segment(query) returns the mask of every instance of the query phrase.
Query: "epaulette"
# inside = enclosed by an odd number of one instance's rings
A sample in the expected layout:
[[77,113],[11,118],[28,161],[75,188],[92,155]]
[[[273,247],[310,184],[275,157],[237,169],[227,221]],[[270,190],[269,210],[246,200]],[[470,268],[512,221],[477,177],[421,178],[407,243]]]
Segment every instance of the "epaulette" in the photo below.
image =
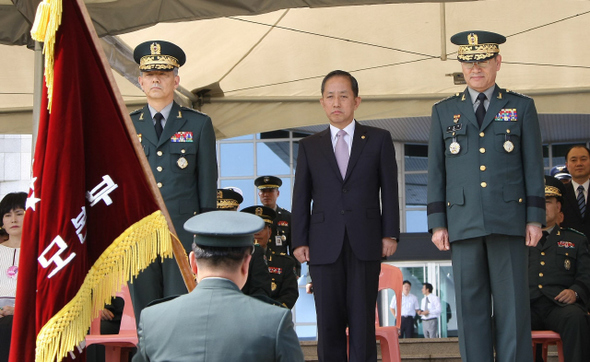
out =
[[571,228],[562,228],[562,229],[573,232],[582,236],[586,237],[587,236],[583,233],[575,229]]
[[435,105],[439,105],[438,104],[454,98],[458,98],[462,93],[458,92],[459,93],[455,93],[455,94],[441,100],[435,103]]
[[181,110],[186,111],[187,111],[199,114],[206,116],[208,116],[207,114],[202,112],[195,109],[182,106],[180,106]]
[[520,93],[515,92],[511,90],[506,89],[506,92],[523,98],[530,99],[532,98],[528,96]]
[[284,253],[280,253],[281,256],[287,256],[287,254],[283,252]]
[[154,300],[148,303],[147,307],[159,304],[165,302],[175,299],[181,295],[172,295],[174,296],[170,296],[159,299]]
[[130,115],[134,115],[140,113],[143,109],[144,108],[141,108],[137,109],[131,112]]

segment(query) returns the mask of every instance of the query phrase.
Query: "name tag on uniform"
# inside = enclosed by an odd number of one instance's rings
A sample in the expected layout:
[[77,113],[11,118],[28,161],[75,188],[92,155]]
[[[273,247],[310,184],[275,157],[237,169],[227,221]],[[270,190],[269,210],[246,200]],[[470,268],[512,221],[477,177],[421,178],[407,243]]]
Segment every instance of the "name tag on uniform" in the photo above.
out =
[[275,238],[275,244],[278,246],[282,246],[283,244],[283,240],[281,236],[280,235],[276,235]]
[[447,133],[450,133],[455,132],[462,129],[462,124],[454,124],[454,125],[447,127]]
[[178,132],[174,134],[171,138],[171,142],[176,142],[174,143],[181,142],[193,142],[193,132],[191,131],[187,131],[185,132]]

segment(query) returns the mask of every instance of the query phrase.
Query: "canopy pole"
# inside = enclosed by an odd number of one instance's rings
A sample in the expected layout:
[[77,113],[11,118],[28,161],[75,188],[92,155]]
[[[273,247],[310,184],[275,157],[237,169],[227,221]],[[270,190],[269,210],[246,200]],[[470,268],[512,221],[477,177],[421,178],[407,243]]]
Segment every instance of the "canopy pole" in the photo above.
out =
[[446,41],[446,10],[445,3],[440,3],[440,11],[441,41],[441,58],[442,62],[447,60]]
[[44,65],[43,44],[35,40],[34,54],[35,52],[34,63],[34,81],[32,123],[32,144],[31,161],[33,158],[35,153],[35,149],[38,133],[42,95],[44,76]]

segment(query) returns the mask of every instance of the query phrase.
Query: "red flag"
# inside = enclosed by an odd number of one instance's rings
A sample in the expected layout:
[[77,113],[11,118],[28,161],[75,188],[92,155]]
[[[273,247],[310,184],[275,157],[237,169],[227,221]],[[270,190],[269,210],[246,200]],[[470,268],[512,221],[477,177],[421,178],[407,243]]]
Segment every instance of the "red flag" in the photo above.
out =
[[[53,361],[72,358],[69,354],[84,338],[92,319],[122,284],[148,265],[158,255],[171,256],[170,235],[165,218],[156,202],[135,150],[142,150],[132,140],[126,127],[126,114],[112,75],[98,49],[96,34],[87,27],[89,19],[82,1],[63,0],[63,10],[51,0],[52,6],[49,24],[58,25],[53,51],[46,48],[45,53],[55,61],[52,68],[50,58],[44,91],[43,110],[47,110],[48,88],[52,111],[42,111],[33,165],[33,175],[24,224],[11,349],[10,362]],[[45,47],[52,43],[45,38]]]

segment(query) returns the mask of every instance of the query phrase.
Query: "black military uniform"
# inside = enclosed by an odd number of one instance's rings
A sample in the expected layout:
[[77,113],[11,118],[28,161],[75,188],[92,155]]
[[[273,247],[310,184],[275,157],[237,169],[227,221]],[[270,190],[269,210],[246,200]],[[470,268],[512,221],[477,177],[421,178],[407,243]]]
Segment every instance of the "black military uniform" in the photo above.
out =
[[[564,358],[566,362],[587,362],[590,358],[590,327],[588,323],[588,317],[585,305],[590,297],[590,258],[586,236],[574,230],[562,228],[557,225],[547,233],[543,237],[535,248],[529,248],[529,284],[531,307],[531,321],[533,330],[543,330],[550,329],[560,334],[564,345]],[[561,203],[563,186],[562,182],[550,176],[546,176],[546,197],[556,197]],[[566,289],[574,291],[576,295],[576,301],[572,304],[566,304],[555,300],[556,296]]]
[[217,210],[237,210],[239,206],[243,200],[243,196],[239,193],[233,188],[226,188],[222,189],[217,189]]
[[[301,269],[301,264],[292,256],[291,237],[291,212],[277,205],[275,209],[277,216],[274,220],[272,227],[272,231],[268,246],[271,250],[278,254],[286,255],[290,256],[294,263],[296,275],[299,276]],[[255,185],[259,190],[273,188],[277,189],[282,185],[282,181],[280,178],[273,176],[260,176],[255,181]]]
[[[292,258],[284,254],[278,253],[268,248],[268,244],[258,246],[265,250],[265,256],[267,260],[268,270],[271,280],[270,284],[271,294],[271,298],[279,304],[290,309],[295,305],[299,295],[298,290],[297,277],[294,271],[295,264]],[[250,213],[260,216],[266,222],[266,227],[270,228],[276,215],[275,211],[268,207],[262,206],[252,206],[240,211]]]

